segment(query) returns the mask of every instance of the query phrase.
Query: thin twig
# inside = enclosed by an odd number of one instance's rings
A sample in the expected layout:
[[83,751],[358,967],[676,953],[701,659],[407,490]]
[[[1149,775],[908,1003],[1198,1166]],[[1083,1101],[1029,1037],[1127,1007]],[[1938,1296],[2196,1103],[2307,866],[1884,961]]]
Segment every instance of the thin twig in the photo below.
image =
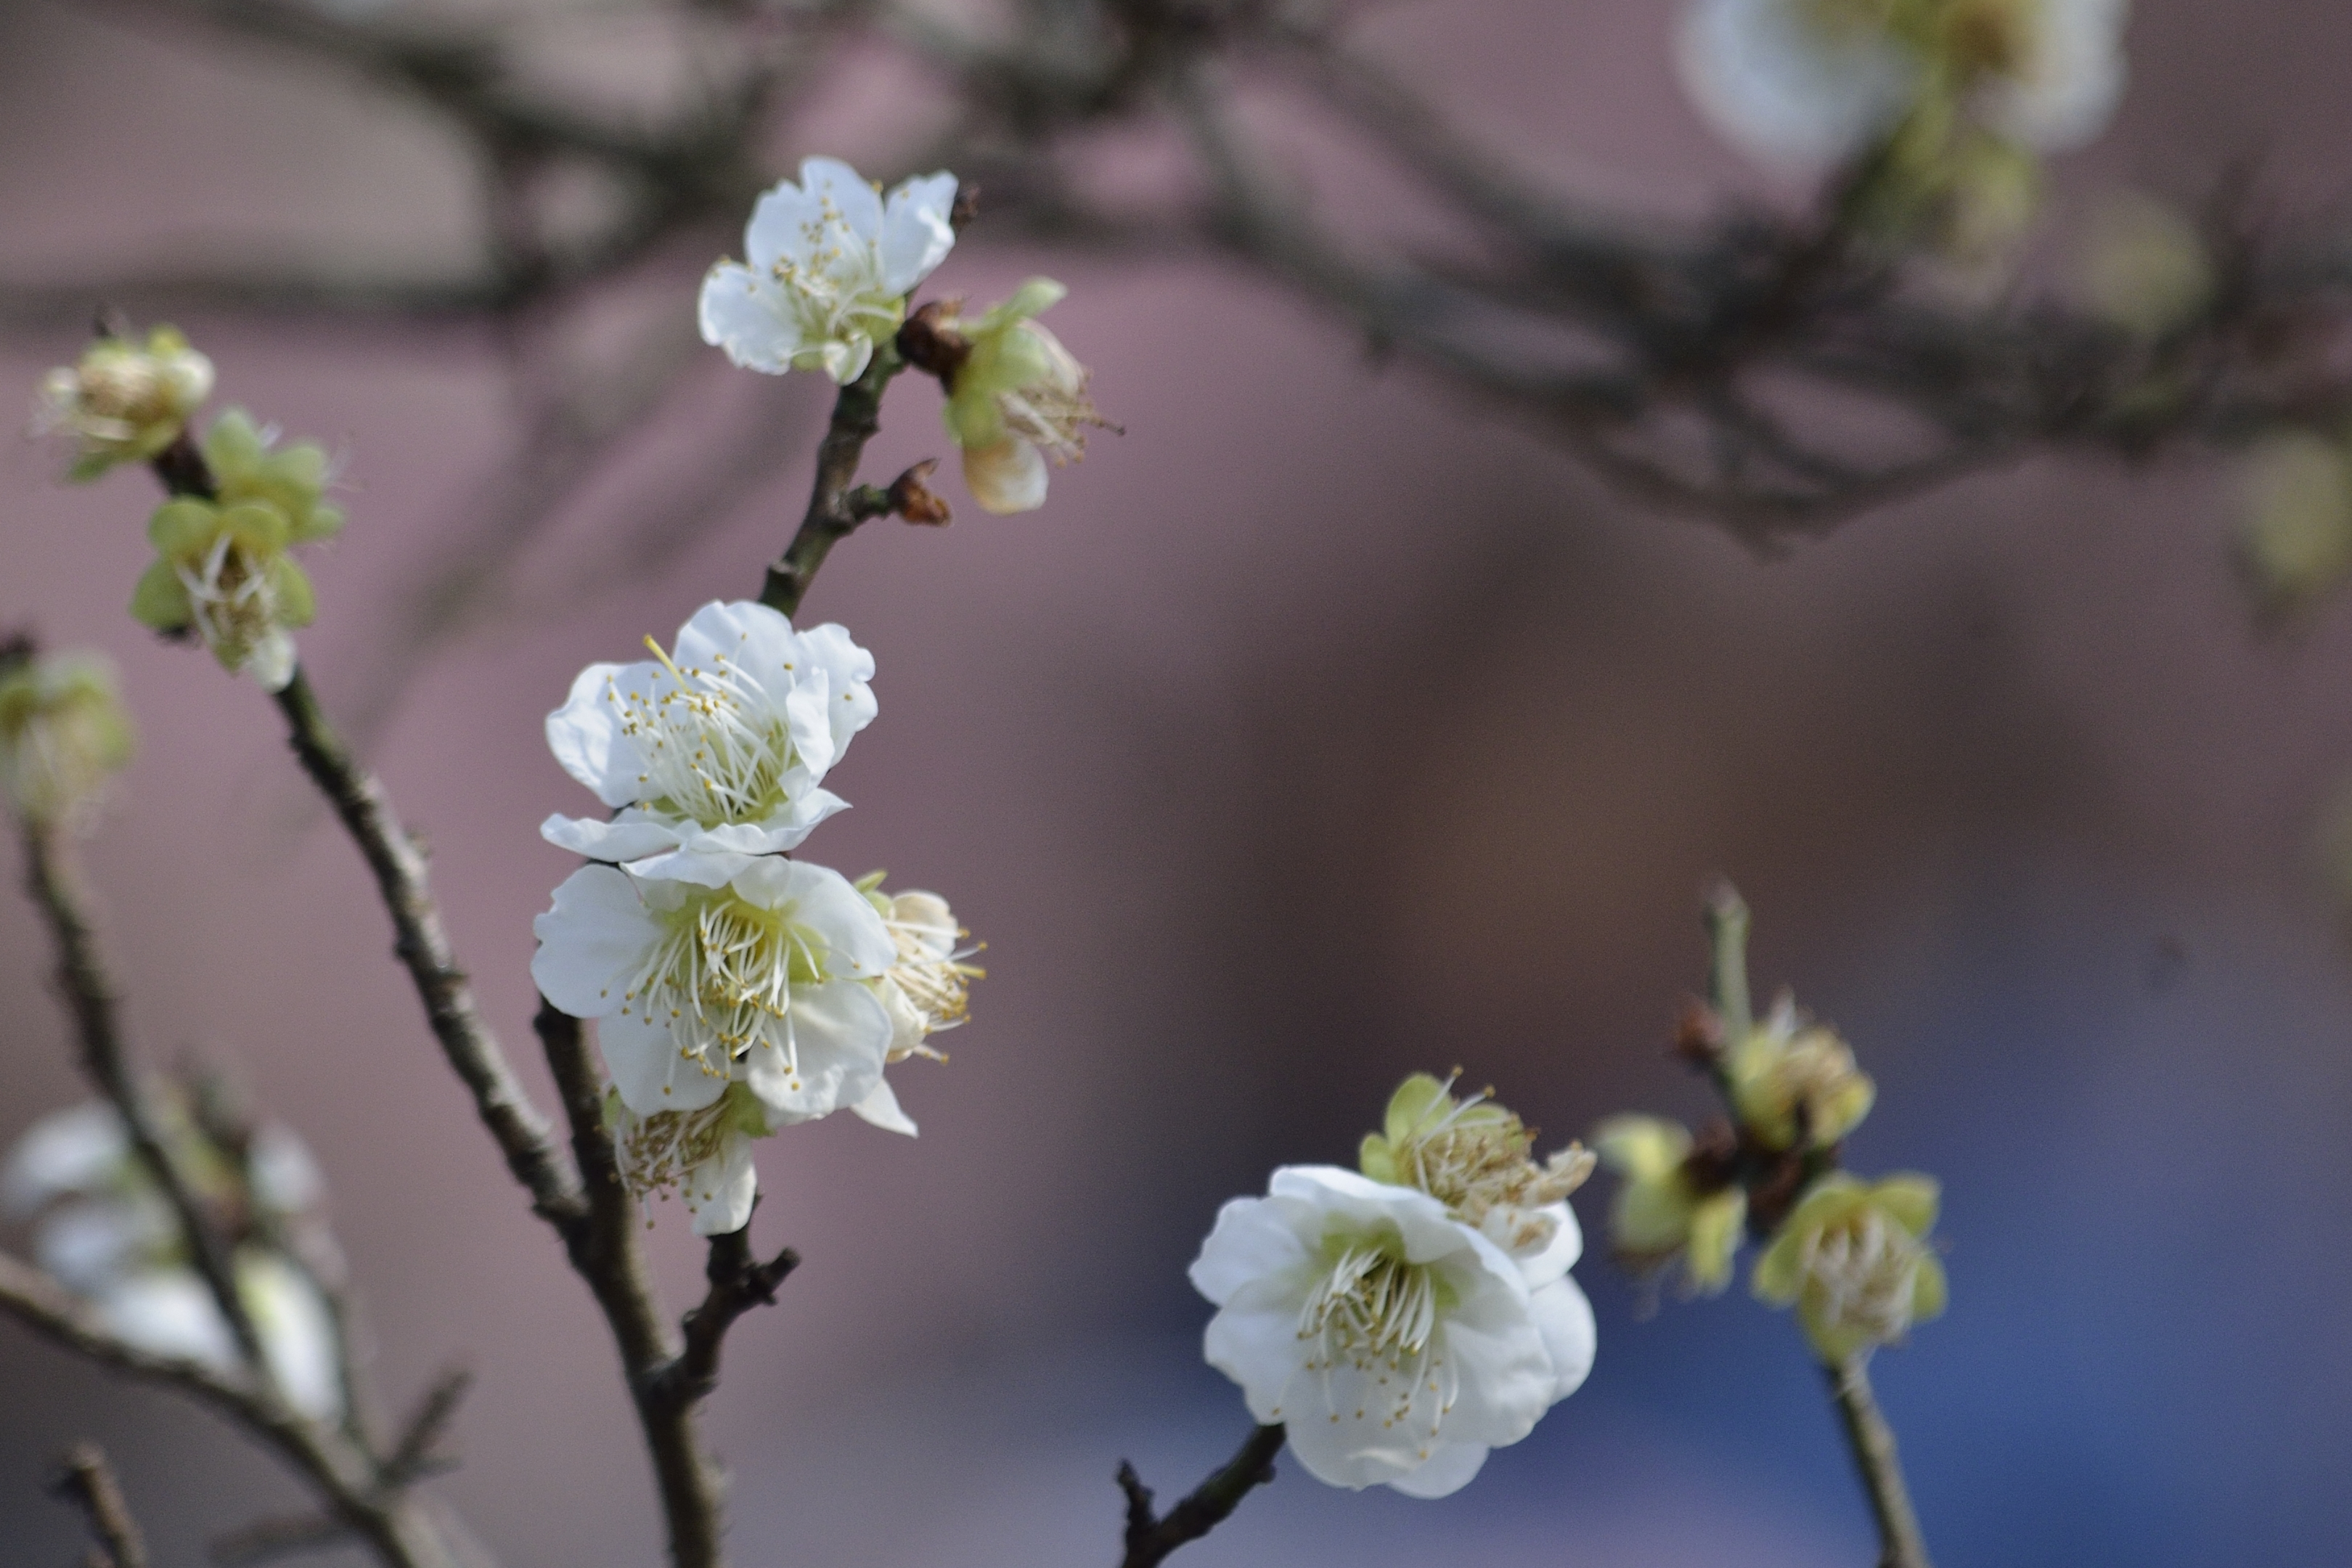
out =
[[905,367],[894,343],[879,343],[866,372],[838,393],[825,435],[820,439],[810,501],[797,531],[780,557],[769,566],[760,603],[793,616],[833,546],[866,521],[889,512],[887,494],[869,487],[854,487],[865,445],[879,431],[879,405],[888,384]]
[[434,1450],[446,1432],[475,1378],[469,1368],[460,1366],[450,1369],[436,1381],[404,1425],[400,1437],[383,1465],[386,1476],[394,1484],[405,1483],[438,1468],[446,1468],[446,1462],[436,1459]]
[[174,1215],[196,1268],[247,1365],[266,1379],[268,1364],[260,1340],[238,1289],[229,1247],[167,1142],[154,1099],[127,1060],[116,1011],[116,987],[105,965],[62,827],[27,823],[23,836],[28,891],[49,928],[58,951],[58,984],[73,1018],[84,1070],[121,1117],[136,1154]]
[[1279,1424],[1255,1427],[1232,1459],[1162,1515],[1153,1514],[1153,1491],[1143,1484],[1131,1464],[1122,1460],[1116,1477],[1128,1502],[1121,1568],[1152,1568],[1184,1544],[1202,1537],[1231,1514],[1249,1491],[1276,1479],[1274,1461],[1285,1440],[1285,1427]]
[[1859,1356],[1823,1369],[1882,1540],[1880,1568],[1933,1568],[1899,1462],[1895,1436],[1878,1408],[1867,1377],[1865,1358]]
[[552,1223],[569,1223],[583,1211],[582,1189],[560,1156],[548,1124],[535,1109],[476,1005],[467,975],[460,969],[427,882],[425,855],[399,822],[380,783],[353,760],[331,727],[300,668],[275,700],[288,723],[289,741],[304,770],[324,794],[368,863],[396,931],[394,952],[412,977],[433,1032],[449,1063],[473,1095],[478,1114],[500,1148],[511,1173],[530,1195],[534,1210]]
[[101,1450],[93,1442],[77,1445],[63,1457],[60,1474],[53,1488],[56,1494],[75,1503],[84,1514],[89,1531],[98,1544],[89,1559],[90,1568],[147,1568],[146,1544],[119,1483]]
[[652,1391],[656,1398],[681,1403],[705,1399],[718,1385],[721,1344],[735,1321],[758,1305],[774,1305],[776,1289],[800,1262],[799,1255],[788,1247],[763,1263],[752,1253],[748,1228],[710,1237],[705,1270],[709,1288],[703,1301],[682,1319],[683,1351],[654,1378]]

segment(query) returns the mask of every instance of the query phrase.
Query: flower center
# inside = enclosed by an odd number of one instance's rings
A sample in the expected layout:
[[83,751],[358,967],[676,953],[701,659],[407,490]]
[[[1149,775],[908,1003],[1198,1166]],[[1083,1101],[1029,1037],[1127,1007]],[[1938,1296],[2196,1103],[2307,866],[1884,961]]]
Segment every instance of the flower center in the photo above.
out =
[[[1438,1331],[1450,1293],[1430,1267],[1412,1264],[1384,1246],[1357,1241],[1340,1247],[1329,1270],[1309,1291],[1299,1315],[1297,1337],[1308,1350],[1304,1370],[1321,1375],[1328,1421],[1378,1419],[1383,1431],[1402,1427],[1428,1442],[1434,1442],[1459,1394],[1459,1374],[1441,1352]],[[1333,1384],[1332,1374],[1342,1371],[1370,1378],[1370,1384]]]
[[896,330],[901,319],[904,301],[881,292],[877,247],[859,237],[830,200],[824,203],[819,217],[803,226],[801,256],[780,256],[771,268],[790,302],[806,342],[815,343],[858,336],[877,338]]
[[[984,969],[963,962],[978,952],[979,947],[956,948],[952,943],[966,931],[923,922],[890,919],[884,921],[896,947],[896,959],[887,975],[922,1016],[926,1033],[937,1033],[968,1022],[970,982],[986,977]],[[917,1047],[915,1052],[944,1060],[938,1052]]]
[[1900,1340],[1911,1324],[1915,1288],[1926,1250],[1918,1239],[1875,1208],[1864,1208],[1845,1223],[1827,1228],[1808,1238],[1801,1260],[1820,1320],[1830,1329],[1857,1331],[1882,1343]]
[[761,909],[723,889],[693,891],[680,906],[663,916],[664,932],[624,995],[623,1015],[635,1008],[645,1019],[667,1027],[681,1054],[713,1077],[728,1077],[730,1062],[759,1044],[784,1051],[792,1088],[799,1088],[797,1045],[792,1019],[792,989],[822,982],[829,946],[819,933],[792,919],[793,907]]
[[763,817],[784,802],[783,778],[795,760],[786,726],[749,678],[723,654],[713,654],[710,668],[679,667],[649,637],[647,643],[673,682],[657,695],[624,690],[608,679],[607,699],[619,710],[621,724],[646,766],[640,777],[643,802],[648,808],[690,818],[706,827]]
[[174,569],[189,600],[193,620],[206,645],[221,652],[227,663],[240,666],[270,635],[278,622],[276,597],[268,572],[259,567],[236,542],[234,534],[224,529],[196,567],[178,562]]
[[614,1142],[622,1176],[630,1194],[642,1199],[656,1195],[666,1197],[678,1191],[695,1167],[721,1155],[736,1110],[724,1097],[709,1107],[689,1112],[659,1112],[643,1119],[625,1112]]

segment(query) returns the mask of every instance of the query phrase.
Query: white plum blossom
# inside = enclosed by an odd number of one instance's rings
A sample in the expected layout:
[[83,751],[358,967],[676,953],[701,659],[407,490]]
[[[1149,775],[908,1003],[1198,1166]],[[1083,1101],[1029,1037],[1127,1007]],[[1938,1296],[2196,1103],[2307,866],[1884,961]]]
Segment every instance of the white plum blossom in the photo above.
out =
[[[948,902],[937,893],[910,889],[892,895],[880,890],[884,874],[877,871],[856,884],[881,916],[896,949],[896,959],[876,989],[892,1022],[893,1035],[887,1059],[892,1065],[917,1055],[944,1063],[946,1056],[926,1043],[929,1035],[956,1027],[969,1020],[969,982],[984,977],[984,972],[968,962],[980,949],[960,945],[969,933],[959,926]],[[910,1136],[917,1134],[917,1125],[905,1114],[887,1079],[852,1109],[870,1124]]]
[[[93,1101],[52,1113],[27,1129],[0,1172],[0,1202],[15,1215],[37,1215],[34,1253],[46,1271],[88,1302],[107,1331],[150,1354],[183,1357],[228,1375],[240,1370],[234,1337],[207,1284],[188,1263],[177,1219],[138,1162],[120,1116],[111,1105]],[[237,1293],[255,1328],[275,1384],[295,1409],[317,1420],[334,1420],[342,1410],[336,1332],[331,1310],[310,1275],[271,1247],[249,1241],[235,1249],[232,1265]],[[241,1192],[257,1211],[283,1225],[299,1224],[321,1195],[323,1184],[307,1150],[290,1130],[272,1123],[257,1131],[247,1152]],[[226,1179],[218,1164],[197,1161],[193,1167],[201,1186]],[[174,1120],[166,1135],[185,1136],[175,1107],[167,1107]]]
[[536,918],[532,974],[546,999],[572,1016],[599,1020],[599,1040],[620,1098],[638,1116],[698,1110],[720,1100],[731,1081],[745,1084],[777,1127],[812,1120],[864,1100],[879,1082],[893,1035],[891,1018],[875,990],[898,956],[879,914],[854,886],[834,870],[780,857],[707,853],[679,858],[698,879],[632,876],[604,864],[583,867],[555,889],[552,908]]
[[2120,42],[2129,0],[1696,0],[1685,16],[1679,54],[1685,82],[1702,110],[1725,133],[1764,157],[1816,166],[1856,155],[1887,134],[1931,90],[1945,89],[1990,131],[2026,147],[2052,152],[2087,142],[2104,128],[2121,95],[2126,73]]
[[696,1234],[709,1236],[741,1230],[749,1222],[758,1186],[751,1145],[773,1131],[766,1109],[744,1085],[731,1083],[719,1099],[694,1110],[665,1110],[640,1116],[614,1090],[607,1093],[606,1116],[624,1179],[632,1194],[641,1197],[677,1194],[691,1215]]
[[1560,1270],[1532,1289],[1528,1269],[1427,1194],[1330,1166],[1277,1169],[1265,1197],[1229,1201],[1190,1272],[1192,1282],[1219,1310],[1204,1335],[1206,1359],[1240,1384],[1254,1419],[1286,1424],[1290,1448],[1318,1480],[1354,1489],[1384,1483],[1412,1497],[1444,1497],[1469,1482],[1491,1449],[1521,1440],[1550,1405],[1580,1385],[1592,1360],[1591,1311],[1564,1274],[1571,1250],[1546,1245],[1537,1276]]
[[821,369],[837,384],[847,384],[865,373],[878,343],[894,336],[904,319],[906,296],[944,259],[955,241],[950,217],[958,184],[953,174],[940,173],[908,180],[884,196],[845,163],[814,156],[802,163],[799,182],[782,181],[759,198],[744,233],[745,264],[721,259],[704,280],[698,309],[701,335],[740,366],[767,374]]
[[[874,719],[873,658],[835,624],[796,632],[786,616],[756,602],[703,605],[679,631],[673,652],[632,664],[591,664],[575,680],[567,701],[546,721],[547,742],[562,765],[618,815],[611,818],[549,816],[541,831],[550,841],[590,858],[628,863],[638,875],[724,882],[729,857],[789,850],[846,803],[818,785],[856,733]],[[695,869],[694,858],[716,854],[722,869]]]

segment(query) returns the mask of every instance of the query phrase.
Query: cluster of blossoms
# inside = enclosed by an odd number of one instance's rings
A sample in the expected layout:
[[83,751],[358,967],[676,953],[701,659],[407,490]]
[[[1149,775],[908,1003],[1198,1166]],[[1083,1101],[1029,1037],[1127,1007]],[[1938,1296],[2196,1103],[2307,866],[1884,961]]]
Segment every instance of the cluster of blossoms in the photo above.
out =
[[192,446],[187,427],[214,384],[213,366],[173,329],[158,327],[142,348],[114,337],[100,338],[75,366],[54,369],[46,382],[37,426],[75,439],[74,478],[94,478],[121,462],[152,461],[173,493],[150,518],[149,536],[157,556],[139,581],[131,605],[134,619],[166,636],[197,637],[231,673],[249,675],[268,691],[284,689],[296,669],[293,631],[310,624],[316,613],[311,584],[290,550],[335,536],[343,514],[324,500],[332,477],[326,452],[312,444],[277,447],[277,432],[257,426],[242,410],[229,409]]
[[1082,457],[1088,428],[1104,426],[1087,394],[1087,372],[1035,317],[1063,298],[1065,288],[1048,279],[1031,279],[1008,300],[968,320],[956,301],[939,302],[908,315],[908,297],[952,249],[957,179],[945,172],[909,180],[885,195],[838,160],[813,156],[803,163],[798,181],[782,182],[761,197],[745,229],[745,262],[721,260],[706,276],[698,308],[701,334],[740,366],[767,374],[819,370],[844,386],[858,380],[880,359],[889,371],[907,362],[937,377],[947,394],[946,427],[961,451],[967,485],[982,508],[997,514],[1034,510],[1045,500],[1049,469]]
[[1680,54],[1685,80],[1697,103],[1726,133],[1767,157],[1815,166],[1874,155],[1883,160],[1871,216],[1911,227],[1933,217],[1954,249],[1999,242],[2021,226],[2033,201],[2036,154],[2079,145],[2102,131],[2121,95],[2126,72],[2120,45],[2128,0],[1696,0],[1686,15]]
[[1647,1116],[1622,1115],[1602,1122],[1594,1137],[1600,1160],[1621,1178],[1611,1211],[1612,1242],[1621,1262],[1652,1274],[1679,1261],[1689,1290],[1712,1295],[1728,1287],[1738,1251],[1749,1233],[1769,1239],[1750,1281],[1759,1300],[1794,1308],[1816,1352],[1832,1366],[1904,1339],[1912,1325],[1941,1314],[1946,1294],[1945,1273],[1927,1239],[1937,1209],[1937,1184],[1925,1175],[1901,1174],[1870,1184],[1835,1168],[1840,1144],[1869,1113],[1876,1090],[1843,1037],[1801,1015],[1785,994],[1769,1015],[1737,1038],[1725,1040],[1717,1016],[1696,1005],[1685,1020],[1681,1049],[1711,1074],[1734,1120],[1697,1138],[1678,1123]]
[[972,967],[946,900],[921,891],[884,892],[879,874],[859,882],[786,854],[845,803],[821,785],[855,735],[876,717],[872,657],[836,625],[796,630],[783,615],[755,602],[707,605],[649,661],[589,666],[546,724],[551,751],[614,815],[546,820],[542,836],[592,861],[556,888],[551,910],[537,918],[533,978],[553,1005],[597,1024],[613,1083],[608,1115],[631,1185],[641,1194],[678,1192],[703,1235],[740,1229],[755,1198],[752,1141],[845,1108],[892,1131],[915,1132],[883,1073],[890,1063],[932,1051],[927,1037],[963,1022]]
[[99,655],[83,653],[42,657],[22,638],[0,646],[0,797],[18,818],[35,828],[87,826],[101,800],[109,779],[130,762],[134,747],[133,730],[119,696],[112,667]]
[[1218,1309],[1205,1333],[1206,1359],[1241,1385],[1251,1415],[1262,1424],[1285,1424],[1289,1446],[1307,1470],[1326,1483],[1357,1489],[1384,1483],[1412,1497],[1441,1498],[1468,1484],[1492,1449],[1523,1439],[1547,1410],[1583,1384],[1595,1352],[1591,1308],[1569,1271],[1581,1254],[1581,1234],[1567,1198],[1592,1170],[1592,1157],[1573,1145],[1539,1164],[1532,1157],[1533,1135],[1516,1116],[1484,1096],[1457,1100],[1448,1082],[1416,1074],[1391,1100],[1382,1131],[1365,1138],[1357,1172],[1332,1166],[1286,1166],[1273,1173],[1266,1196],[1229,1201],[1190,1271],[1192,1282]]
[[[35,1254],[49,1275],[88,1301],[105,1328],[118,1339],[154,1355],[185,1358],[227,1374],[239,1370],[236,1342],[209,1288],[190,1263],[178,1220],[138,1159],[118,1112],[108,1103],[90,1102],[51,1113],[27,1130],[0,1171],[0,1203],[13,1217],[35,1219]],[[318,1420],[336,1419],[342,1407],[335,1321],[312,1277],[279,1242],[310,1221],[323,1187],[309,1152],[289,1130],[274,1124],[260,1128],[237,1159],[196,1130],[177,1098],[164,1098],[165,1132],[178,1166],[208,1205],[241,1215],[246,1237],[232,1257],[236,1288],[278,1388],[293,1408]]]

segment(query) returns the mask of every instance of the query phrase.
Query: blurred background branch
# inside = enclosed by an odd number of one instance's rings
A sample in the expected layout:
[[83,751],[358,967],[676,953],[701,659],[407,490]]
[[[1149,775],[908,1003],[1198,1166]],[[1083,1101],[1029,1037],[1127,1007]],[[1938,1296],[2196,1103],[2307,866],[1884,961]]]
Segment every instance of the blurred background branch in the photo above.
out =
[[[1636,503],[1706,517],[1753,549],[1771,552],[1865,510],[2047,449],[2141,459],[2176,447],[2239,447],[2282,428],[2329,428],[2352,407],[2352,386],[2330,358],[2346,318],[2352,264],[2333,227],[2256,222],[2242,199],[2212,203],[2200,223],[2213,285],[2174,319],[2140,331],[2054,290],[1962,286],[1855,231],[1873,190],[1868,159],[1808,215],[1748,209],[1679,227],[1562,198],[1465,133],[1356,45],[1353,9],[1301,0],[1022,0],[988,31],[882,0],[673,0],[446,16],[415,7],[332,7],[299,0],[111,0],[104,14],[181,42],[268,50],[404,100],[436,119],[477,181],[481,213],[473,267],[444,276],[374,276],[360,258],[307,273],[268,258],[241,268],[0,282],[0,328],[51,333],[103,301],[138,313],[455,326],[504,344],[522,416],[514,451],[482,483],[465,544],[398,599],[378,633],[351,728],[362,744],[378,730],[415,664],[507,600],[512,564],[632,440],[675,411],[699,360],[676,307],[596,357],[568,350],[572,329],[598,299],[657,276],[668,298],[725,248],[755,193],[786,170],[778,156],[831,66],[856,48],[892,50],[939,82],[944,123],[912,165],[950,164],[985,196],[981,233],[1111,255],[1219,255],[1283,283],[1352,326],[1376,352],[1401,356],[1566,447]],[[1439,255],[1383,239],[1313,201],[1256,102],[1321,117],[1447,212],[1459,236]],[[677,543],[793,458],[797,442],[761,439],[765,409],[740,431],[708,431],[676,471],[694,480],[590,578]],[[653,31],[686,67],[662,103],[615,110],[563,90],[548,58],[558,26]],[[1087,140],[1115,131],[1182,148],[1189,172],[1155,200],[1097,190],[1076,172]],[[569,178],[602,193],[592,217],[558,219],[549,193]]]

